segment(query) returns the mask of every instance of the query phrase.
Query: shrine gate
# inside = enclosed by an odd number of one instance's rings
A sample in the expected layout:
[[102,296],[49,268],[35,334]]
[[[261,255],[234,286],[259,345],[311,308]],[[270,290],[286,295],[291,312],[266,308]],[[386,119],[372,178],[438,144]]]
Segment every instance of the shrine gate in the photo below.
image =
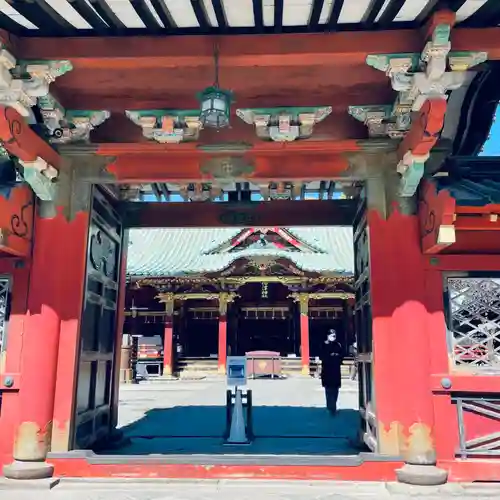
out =
[[[191,477],[258,477],[363,480],[398,480],[414,484],[439,484],[449,481],[491,481],[500,478],[500,311],[500,190],[497,122],[500,45],[500,6],[496,0],[364,0],[283,2],[192,0],[183,7],[169,0],[12,2],[1,8],[0,167],[0,311],[1,369],[0,456],[7,478],[28,479],[56,476]],[[152,227],[354,226],[356,330],[360,352],[360,441],[367,450],[356,457],[324,457],[298,462],[283,457],[254,466],[233,456],[224,463],[193,457],[112,457],[95,455],[90,449],[120,438],[115,431],[118,399],[119,345],[124,317],[127,229]]]

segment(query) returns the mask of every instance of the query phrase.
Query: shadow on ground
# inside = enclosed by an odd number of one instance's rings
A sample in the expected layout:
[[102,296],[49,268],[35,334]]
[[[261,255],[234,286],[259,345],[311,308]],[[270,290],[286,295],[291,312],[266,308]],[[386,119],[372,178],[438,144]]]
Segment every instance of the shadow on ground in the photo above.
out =
[[223,440],[225,429],[226,410],[224,406],[177,406],[170,408],[158,408],[149,410],[144,417],[121,429],[130,440],[128,444],[118,449],[102,451],[99,453],[137,455],[162,454],[219,454],[230,453],[288,455],[358,454],[360,450],[356,445],[359,426],[359,413],[353,409],[341,409],[332,417],[326,409],[315,407],[279,406],[257,406],[253,408],[253,427],[255,438],[250,446],[230,447],[224,445]]

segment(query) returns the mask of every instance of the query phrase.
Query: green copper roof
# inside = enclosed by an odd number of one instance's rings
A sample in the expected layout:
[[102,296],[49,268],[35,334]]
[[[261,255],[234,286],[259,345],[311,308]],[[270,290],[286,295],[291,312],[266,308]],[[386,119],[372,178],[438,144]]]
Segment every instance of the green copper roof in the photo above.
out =
[[261,256],[283,257],[292,260],[297,266],[305,271],[338,273],[349,276],[353,274],[354,265],[353,250],[353,233],[351,227],[292,227],[286,228],[289,233],[307,245],[301,247],[299,252],[271,245],[261,248],[252,247],[235,252],[224,252],[213,254],[209,252],[241,233],[244,228],[146,229],[130,229],[127,274],[136,277],[174,277],[222,270],[238,258]]

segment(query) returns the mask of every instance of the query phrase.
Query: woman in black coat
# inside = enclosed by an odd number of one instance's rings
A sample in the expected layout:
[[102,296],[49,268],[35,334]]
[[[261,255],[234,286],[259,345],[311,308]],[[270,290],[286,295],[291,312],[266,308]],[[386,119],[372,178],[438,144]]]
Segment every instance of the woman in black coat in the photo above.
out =
[[342,345],[337,340],[336,332],[332,328],[329,332],[323,347],[321,355],[322,368],[321,375],[322,384],[325,390],[326,402],[327,409],[334,415],[337,410],[337,403],[339,392],[341,385],[341,367],[344,355]]

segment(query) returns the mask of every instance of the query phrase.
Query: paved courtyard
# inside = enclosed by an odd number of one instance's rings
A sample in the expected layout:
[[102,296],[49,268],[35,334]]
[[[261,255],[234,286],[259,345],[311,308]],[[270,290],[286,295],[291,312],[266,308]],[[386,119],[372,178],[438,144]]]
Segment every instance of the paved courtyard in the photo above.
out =
[[[403,500],[422,498],[429,500],[463,498],[487,500],[500,498],[500,485],[466,485],[450,484],[437,488],[413,487],[390,483],[317,481],[211,480],[130,480],[120,479],[63,480],[49,491],[46,483],[32,483],[29,489],[21,488],[22,484],[0,479],[0,500],[83,500],[235,500],[295,500],[382,500],[386,499]],[[122,387],[119,424],[132,440],[132,445],[117,451],[126,454],[227,452],[221,441],[225,418],[225,385],[223,380],[203,380],[195,381],[151,382],[139,385]],[[319,380],[298,378],[285,380],[259,380],[250,382],[249,387],[253,390],[256,440],[254,444],[244,449],[243,453],[354,453],[349,441],[355,436],[357,424],[357,382],[345,381],[339,397],[339,416],[332,418],[324,408],[324,396]]]
[[467,485],[449,484],[442,487],[412,487],[398,484],[318,481],[314,482],[292,481],[209,481],[129,481],[121,479],[102,481],[95,480],[77,481],[64,481],[51,490],[41,489],[22,490],[0,481],[0,500],[39,500],[43,498],[49,500],[235,500],[253,500],[257,498],[268,500],[352,500],[356,499],[375,500],[407,500],[417,498],[432,500],[443,499],[475,498],[477,500],[491,500],[500,498],[500,485]]
[[[179,453],[228,453],[222,441],[225,427],[226,384],[224,379],[207,379],[196,381],[151,382],[122,386],[120,397],[119,425],[132,441],[130,445],[113,452],[123,454]],[[296,377],[283,380],[260,379],[250,381],[248,387],[253,392],[253,425],[256,438],[253,444],[241,450],[245,453],[274,454],[342,454],[359,452],[353,446],[358,431],[357,394],[357,382],[346,380],[339,396],[339,412],[334,418],[325,410],[324,394],[319,380]]]

